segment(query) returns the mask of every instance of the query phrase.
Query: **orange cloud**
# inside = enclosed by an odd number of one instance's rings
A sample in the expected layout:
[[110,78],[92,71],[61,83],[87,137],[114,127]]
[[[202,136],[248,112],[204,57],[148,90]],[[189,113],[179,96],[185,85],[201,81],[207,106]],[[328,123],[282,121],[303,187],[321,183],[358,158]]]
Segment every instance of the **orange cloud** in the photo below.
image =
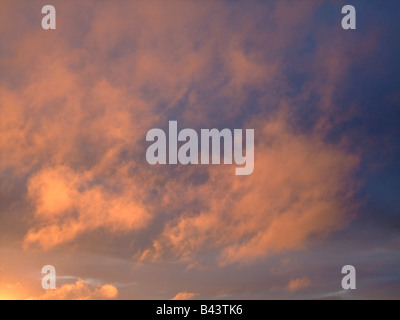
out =
[[[77,240],[79,236],[101,229],[115,235],[144,230],[154,221],[160,228],[149,229],[141,248],[143,260],[175,259],[187,261],[196,259],[197,254],[206,250],[217,250],[219,263],[249,262],[281,251],[303,248],[313,239],[323,238],[347,224],[352,219],[352,206],[349,200],[355,187],[351,174],[358,163],[358,157],[348,152],[343,144],[332,145],[324,141],[324,120],[318,129],[302,134],[290,126],[297,100],[282,97],[286,89],[284,52],[308,30],[303,27],[316,6],[310,2],[278,2],[263,10],[240,14],[242,8],[218,3],[175,2],[150,2],[105,3],[86,2],[79,5],[80,10],[67,2],[57,3],[57,10],[64,13],[58,17],[58,33],[44,33],[26,25],[28,19],[22,19],[24,33],[12,42],[14,34],[8,35],[10,54],[1,59],[2,68],[16,78],[14,86],[0,86],[1,130],[0,153],[8,156],[1,158],[0,171],[11,173],[4,186],[20,178],[27,191],[26,196],[31,206],[25,217],[29,224],[23,243],[26,249],[36,246],[45,250]],[[224,166],[161,168],[144,165],[144,138],[147,130],[166,123],[172,115],[180,115],[185,126],[213,127],[236,122],[256,129],[255,173],[249,177],[233,177],[231,168]],[[313,89],[320,94],[326,121],[332,111],[334,89],[346,70],[345,57],[327,57],[320,48],[314,70],[322,70],[297,99],[308,99]],[[255,91],[262,93],[257,103],[263,111],[252,114],[249,99]],[[20,5],[9,2],[9,26],[19,15]],[[83,22],[76,18],[76,12],[92,12],[87,18],[87,28],[80,28]],[[260,29],[259,22],[267,20],[272,24]],[[239,122],[246,113],[247,124]],[[24,6],[36,6],[37,2],[31,1]],[[270,110],[275,103],[280,112]],[[199,182],[196,173],[206,178]]]
[[92,300],[115,299],[118,295],[118,289],[114,286],[110,284],[105,284],[101,286],[92,284],[88,281],[79,279],[73,284],[65,284],[60,287],[53,290],[49,289],[42,295],[36,297],[32,297],[28,300]]
[[287,289],[292,292],[295,292],[306,288],[310,286],[311,282],[308,278],[304,277],[302,278],[300,278],[291,280],[287,286]]
[[164,198],[172,207],[176,199],[173,194],[182,199],[196,199],[202,203],[202,209],[198,213],[195,207],[187,209],[183,214],[168,223],[159,239],[154,242],[153,255],[147,250],[141,259],[157,258],[171,254],[181,260],[191,260],[200,252],[211,248],[220,250],[219,263],[224,264],[236,262],[246,263],[280,251],[303,248],[312,239],[325,237],[345,225],[352,219],[353,215],[350,199],[356,187],[350,175],[358,164],[358,157],[347,152],[339,145],[332,145],[324,142],[318,134],[304,134],[294,133],[287,123],[285,116],[280,116],[266,123],[256,121],[256,136],[255,173],[243,179],[232,176],[230,171],[220,167],[210,170],[210,179],[204,184],[188,188],[176,181],[169,181],[165,187],[168,191],[169,198]]
[[179,293],[173,298],[170,300],[191,300],[199,294],[193,293],[192,293],[184,291]]
[[117,194],[107,191],[101,186],[95,185],[90,187],[90,173],[79,174],[64,166],[60,166],[52,168],[44,169],[31,178],[28,184],[28,195],[35,207],[35,218],[40,221],[40,225],[29,230],[25,238],[25,246],[36,244],[45,249],[49,249],[55,246],[69,241],[81,234],[99,228],[103,228],[112,232],[121,232],[143,229],[152,217],[141,204],[134,201],[135,193],[134,187],[123,194]]
[[23,290],[24,291],[20,282],[15,282],[17,283],[0,283],[0,300],[9,300],[20,299],[23,294]]

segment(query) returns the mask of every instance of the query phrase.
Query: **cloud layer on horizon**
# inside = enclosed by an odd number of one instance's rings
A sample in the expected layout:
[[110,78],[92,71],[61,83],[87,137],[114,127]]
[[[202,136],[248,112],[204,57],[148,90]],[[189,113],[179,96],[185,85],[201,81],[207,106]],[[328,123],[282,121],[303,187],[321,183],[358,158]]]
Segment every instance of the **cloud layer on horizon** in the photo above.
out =
[[94,300],[115,299],[118,294],[118,290],[115,286],[110,284],[98,285],[91,284],[89,281],[79,279],[73,284],[65,284],[53,290],[46,290],[45,293],[37,297],[31,297],[27,300]]

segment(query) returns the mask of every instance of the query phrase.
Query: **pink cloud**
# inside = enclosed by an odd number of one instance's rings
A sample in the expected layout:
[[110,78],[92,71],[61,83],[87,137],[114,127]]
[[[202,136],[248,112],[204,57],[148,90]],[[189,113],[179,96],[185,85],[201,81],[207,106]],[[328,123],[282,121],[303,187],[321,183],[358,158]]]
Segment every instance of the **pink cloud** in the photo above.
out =
[[179,293],[173,298],[170,300],[192,300],[199,294],[193,293],[192,293],[184,291]]
[[295,292],[306,288],[310,286],[311,282],[309,278],[303,277],[304,278],[299,278],[291,280],[290,281],[287,287],[287,289],[291,292]]
[[35,227],[29,230],[25,238],[25,245],[28,247],[34,243],[45,249],[49,249],[57,245],[70,241],[79,235],[102,227],[111,232],[123,232],[142,229],[147,225],[151,217],[144,207],[138,202],[134,202],[135,194],[134,186],[123,194],[116,194],[105,190],[100,185],[89,186],[89,179],[90,173],[79,174],[66,167],[60,166],[53,168],[44,169],[31,178],[28,185],[28,195],[35,207],[35,219],[40,222],[39,227]]
[[[196,214],[195,208],[190,208],[181,215],[167,224],[162,234],[154,243],[153,258],[159,259],[164,255],[171,255],[185,261],[192,260],[203,250],[216,249],[220,250],[220,264],[237,262],[246,263],[280,251],[299,249],[307,245],[311,238],[324,238],[332,232],[346,225],[353,217],[351,197],[356,187],[350,175],[358,163],[358,157],[347,153],[341,146],[335,146],[325,143],[318,134],[310,135],[294,133],[287,124],[284,115],[265,123],[255,122],[257,139],[260,143],[256,147],[255,174],[242,179],[231,175],[229,170],[214,167],[210,172],[210,180],[203,185],[186,188],[177,181],[169,181],[165,187],[168,191],[168,196],[165,200],[167,205],[176,201],[174,194],[184,199],[199,199],[205,208]],[[145,252],[141,259],[152,258],[151,250]]]
[[[304,26],[315,8],[315,3],[280,1],[259,12],[242,12],[221,2],[202,4],[187,2],[165,3],[161,1],[117,4],[109,2],[85,2],[80,9],[93,13],[84,32],[66,17],[74,17],[75,7],[65,2],[58,2],[61,36],[47,35],[28,27],[17,42],[9,41],[14,54],[2,59],[2,64],[20,69],[25,80],[16,90],[8,86],[0,87],[0,105],[3,116],[0,147],[2,172],[12,171],[14,176],[23,180],[31,210],[24,214],[29,223],[23,242],[25,249],[37,246],[45,250],[76,241],[81,236],[102,229],[114,236],[148,230],[142,249],[142,260],[176,259],[193,263],[198,253],[209,250],[217,250],[219,263],[251,262],[277,252],[304,248],[315,238],[323,239],[349,222],[354,214],[351,196],[356,186],[351,175],[358,163],[358,156],[350,153],[343,142],[335,145],[323,141],[326,126],[334,111],[334,89],[346,72],[346,57],[327,54],[323,40],[317,50],[318,59],[312,66],[316,76],[297,98],[306,100],[314,89],[322,97],[320,109],[325,112],[317,131],[310,129],[310,133],[299,133],[290,125],[297,101],[284,96],[287,84],[283,52],[308,31]],[[177,168],[173,173],[144,165],[143,143],[146,130],[166,123],[182,103],[182,125],[213,127],[248,115],[247,123],[240,125],[256,128],[256,161],[254,174],[246,178],[233,177],[231,168],[223,166],[202,168],[196,167]],[[261,113],[251,114],[248,100],[254,90],[265,92],[257,104],[268,106],[276,102],[278,113],[266,108]],[[19,5],[9,3],[6,7],[13,13],[5,17],[11,24]],[[200,171],[208,178],[199,185],[193,175]],[[154,221],[162,223],[160,233],[149,229]],[[268,18],[272,23],[261,30],[257,22]]]
[[110,284],[98,285],[91,284],[89,281],[79,279],[73,284],[65,284],[60,287],[53,290],[49,289],[42,295],[35,297],[28,298],[30,300],[94,300],[115,299],[118,295],[118,289],[114,286]]

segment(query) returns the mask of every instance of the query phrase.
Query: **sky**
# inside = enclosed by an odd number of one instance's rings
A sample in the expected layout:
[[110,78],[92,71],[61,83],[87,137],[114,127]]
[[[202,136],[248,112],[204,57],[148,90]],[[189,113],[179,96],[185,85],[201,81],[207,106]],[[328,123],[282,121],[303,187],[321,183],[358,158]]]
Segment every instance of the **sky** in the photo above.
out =
[[[400,222],[399,218],[400,160],[400,3],[394,0],[332,1],[307,0],[259,1],[78,1],[0,0],[0,298],[7,299],[400,299]],[[246,177],[233,174],[236,164],[184,165],[150,165],[146,160],[146,133],[155,127],[168,131],[168,123],[174,119],[180,129],[255,129],[254,172]],[[341,29],[342,7],[347,4],[355,5],[357,18],[356,30]],[[56,269],[57,290],[44,290],[41,285],[43,265],[53,265]],[[42,6],[52,4],[56,9],[56,30],[42,30]],[[356,267],[356,290],[342,290],[342,269],[346,264]]]

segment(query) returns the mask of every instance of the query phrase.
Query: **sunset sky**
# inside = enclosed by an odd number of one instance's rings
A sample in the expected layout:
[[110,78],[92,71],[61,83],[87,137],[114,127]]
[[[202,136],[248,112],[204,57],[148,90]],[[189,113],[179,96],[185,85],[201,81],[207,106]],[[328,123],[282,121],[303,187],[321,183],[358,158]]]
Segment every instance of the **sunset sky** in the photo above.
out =
[[[114,1],[0,0],[0,299],[381,299],[400,299],[400,4],[397,0],[324,1],[320,0],[224,1]],[[234,174],[235,165],[150,165],[146,160],[146,133],[153,128],[168,130],[168,121],[177,120],[179,129],[255,129],[255,163],[253,175],[239,176]],[[357,9],[357,30],[342,30],[343,5],[352,3]],[[41,284],[43,265],[54,265],[57,273],[57,290],[43,290]],[[43,30],[41,8],[51,3],[57,11],[57,30]],[[341,268],[351,264],[357,269],[357,290],[343,290]]]

